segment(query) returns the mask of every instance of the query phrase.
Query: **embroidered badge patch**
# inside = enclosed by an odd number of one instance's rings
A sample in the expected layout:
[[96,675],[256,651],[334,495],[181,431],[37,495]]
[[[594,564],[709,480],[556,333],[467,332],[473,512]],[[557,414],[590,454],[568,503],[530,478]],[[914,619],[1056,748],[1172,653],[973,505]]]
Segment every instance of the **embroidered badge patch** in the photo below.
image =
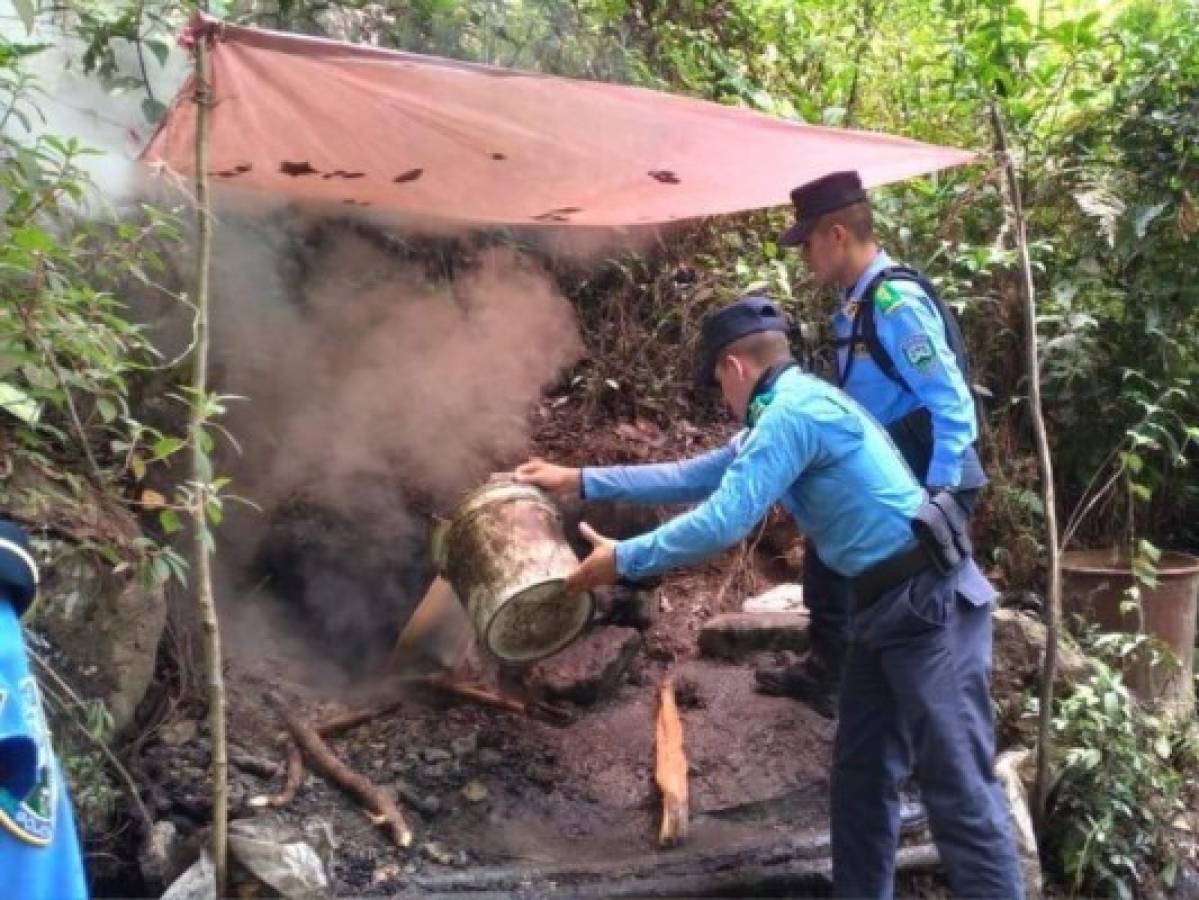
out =
[[925,332],[907,336],[901,343],[901,350],[905,358],[916,371],[922,374],[928,374],[937,367],[937,357],[930,338]]
[[906,297],[892,284],[884,282],[875,292],[875,304],[877,309],[884,314],[889,314],[902,307],[906,301]]
[[17,698],[29,735],[38,745],[38,769],[36,785],[26,798],[18,800],[0,789],[0,826],[22,841],[38,846],[46,846],[53,839],[58,785],[53,768],[48,729],[46,725],[36,682],[32,677],[26,677],[19,685]]

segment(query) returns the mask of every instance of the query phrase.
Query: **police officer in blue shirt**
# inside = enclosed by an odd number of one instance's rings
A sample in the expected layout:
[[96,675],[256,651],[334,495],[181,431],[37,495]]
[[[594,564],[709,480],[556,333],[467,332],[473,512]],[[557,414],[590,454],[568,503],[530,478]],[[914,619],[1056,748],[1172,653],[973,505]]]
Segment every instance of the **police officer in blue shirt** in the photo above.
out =
[[994,732],[990,699],[991,613],[995,592],[970,557],[959,509],[945,494],[930,502],[881,426],[842,390],[800,371],[790,356],[786,321],[774,301],[754,295],[708,316],[703,325],[701,381],[718,384],[728,406],[746,427],[726,445],[696,458],[671,463],[576,469],[533,459],[516,469],[517,479],[552,491],[581,493],[586,499],[698,504],[691,510],[636,538],[614,542],[581,525],[593,551],[566,580],[568,589],[585,590],[623,578],[641,579],[718,553],[745,537],[777,501],[791,514],[828,566],[852,585],[854,604],[851,644],[840,701],[832,783],[833,882],[840,897],[891,897],[900,825],[898,785],[914,766],[924,793],[931,829],[955,895],[1019,899],[1022,893],[1004,797],[993,774]]
[[[842,290],[842,302],[833,320],[839,386],[885,426],[916,478],[934,494],[948,488],[968,512],[986,481],[975,447],[978,432],[975,405],[969,385],[965,344],[953,314],[941,303],[932,285],[917,271],[896,264],[876,243],[870,204],[857,172],[837,172],[796,188],[791,194],[798,221],[780,237],[780,245],[800,247],[805,263],[817,284]],[[827,713],[831,712],[844,661],[849,612],[849,584],[832,569],[808,541],[804,575],[805,601],[812,614],[811,651],[803,663],[789,668],[758,670],[757,679],[762,692],[796,697]]]
[[53,754],[36,681],[31,672],[22,639],[20,617],[36,594],[37,570],[25,533],[13,523],[0,520],[0,895],[13,900],[86,900],[88,894],[78,839],[65,783]]

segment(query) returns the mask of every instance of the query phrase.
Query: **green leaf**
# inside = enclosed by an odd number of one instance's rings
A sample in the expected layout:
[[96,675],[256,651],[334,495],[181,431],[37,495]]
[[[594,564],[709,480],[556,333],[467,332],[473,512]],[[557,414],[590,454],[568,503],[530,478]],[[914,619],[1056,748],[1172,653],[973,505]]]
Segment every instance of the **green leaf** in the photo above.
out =
[[169,535],[176,533],[181,530],[182,526],[176,511],[172,509],[162,509],[159,514],[159,522],[165,534]]
[[144,45],[152,52],[160,65],[165,66],[169,55],[170,49],[165,41],[154,39],[149,39],[144,41]]
[[25,227],[14,230],[9,237],[10,241],[19,248],[31,252],[49,252],[55,249],[56,243],[53,237],[47,232],[35,227]]
[[96,400],[96,408],[105,424],[109,424],[116,420],[119,413],[118,409],[111,399],[104,397],[98,397]]
[[1154,220],[1158,218],[1167,205],[1167,202],[1161,202],[1140,209],[1135,217],[1134,228],[1137,238],[1144,238],[1149,226]]
[[29,426],[36,426],[40,417],[42,408],[40,403],[16,386],[0,381],[0,409],[15,417]]
[[185,444],[182,439],[171,437],[163,437],[154,443],[152,448],[155,459],[163,459],[178,451]]
[[141,104],[141,110],[148,123],[152,124],[156,124],[161,120],[167,109],[165,104],[153,98],[145,98]]

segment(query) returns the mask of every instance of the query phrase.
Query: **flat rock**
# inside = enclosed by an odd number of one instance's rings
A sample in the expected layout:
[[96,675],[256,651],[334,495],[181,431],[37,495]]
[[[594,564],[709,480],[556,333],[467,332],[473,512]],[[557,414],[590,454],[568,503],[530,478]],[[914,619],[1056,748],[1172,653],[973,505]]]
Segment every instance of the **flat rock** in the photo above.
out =
[[802,652],[808,648],[809,615],[805,612],[741,612],[720,614],[708,620],[701,629],[698,639],[699,648],[703,656],[732,660],[766,651],[787,651]]
[[635,629],[624,627],[601,627],[592,630],[558,654],[540,665],[535,676],[550,700],[563,700],[582,705],[592,704],[613,694],[620,685],[632,661],[642,645],[641,635]]
[[743,602],[741,612],[750,613],[793,612],[806,612],[802,585],[794,583],[784,583],[775,586],[764,592]]

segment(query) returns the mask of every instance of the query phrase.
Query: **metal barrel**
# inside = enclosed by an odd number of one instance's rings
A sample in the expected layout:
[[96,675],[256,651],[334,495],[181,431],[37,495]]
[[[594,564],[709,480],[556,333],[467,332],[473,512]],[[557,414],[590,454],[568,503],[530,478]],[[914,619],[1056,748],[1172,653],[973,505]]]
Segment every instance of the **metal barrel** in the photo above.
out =
[[566,593],[563,579],[576,567],[579,561],[565,540],[560,513],[546,495],[535,487],[507,482],[493,482],[469,494],[434,532],[433,553],[435,564],[451,583],[468,612],[482,646],[499,659],[511,663],[527,663],[550,656],[574,640],[588,624],[593,614],[593,599],[589,593]]
[[1140,601],[1130,601],[1128,592],[1135,584],[1128,555],[1106,550],[1066,551],[1062,556],[1063,606],[1066,613],[1076,613],[1108,632],[1138,633],[1138,627],[1170,649],[1173,659],[1155,664],[1148,653],[1134,653],[1122,668],[1129,686],[1141,700],[1160,702],[1179,715],[1189,715],[1195,704],[1193,675],[1197,596],[1199,592],[1199,558],[1180,552],[1164,552],[1156,564],[1157,586],[1138,584]]

